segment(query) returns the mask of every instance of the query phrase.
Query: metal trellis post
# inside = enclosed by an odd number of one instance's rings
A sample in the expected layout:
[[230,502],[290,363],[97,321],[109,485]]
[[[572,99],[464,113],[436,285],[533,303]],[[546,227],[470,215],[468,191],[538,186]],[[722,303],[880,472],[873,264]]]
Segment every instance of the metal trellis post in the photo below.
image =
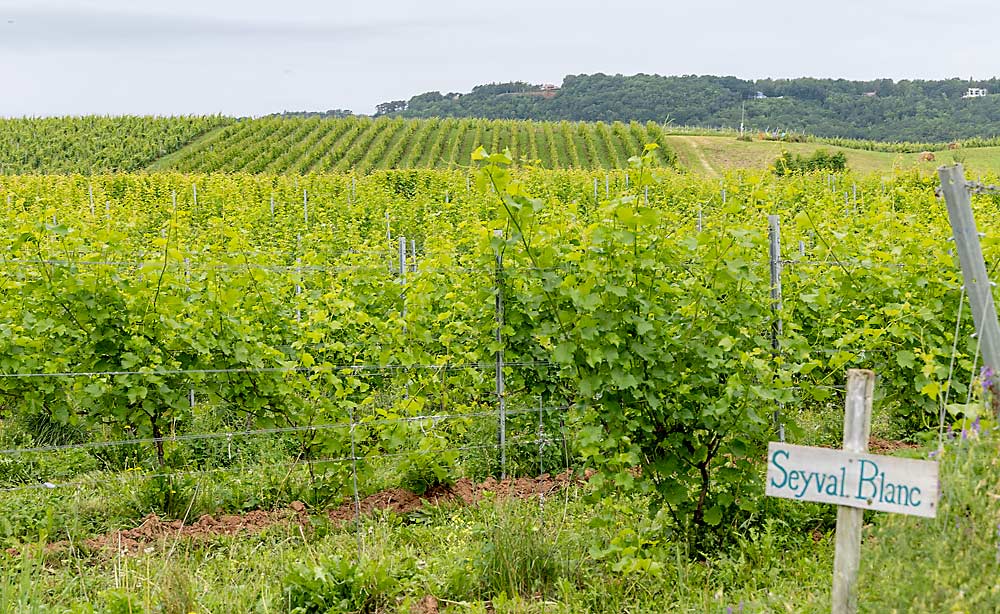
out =
[[[496,393],[498,401],[498,445],[500,457],[500,463],[501,479],[506,479],[506,404],[504,370],[504,354],[502,342],[503,336],[502,330],[504,321],[503,290],[502,280],[503,276],[502,250],[498,247],[496,253],[496,280],[495,289],[496,297],[495,304],[497,349],[496,354]],[[495,230],[494,235],[499,238],[503,236],[502,230]]]
[[[782,291],[781,280],[782,268],[780,240],[780,219],[778,215],[768,215],[769,231],[769,245],[770,279],[771,285],[770,289],[772,318],[771,338],[773,354],[777,355],[780,351],[780,340],[783,329],[783,323],[781,318],[782,300]],[[774,419],[778,429],[779,441],[785,441],[784,425],[781,419],[781,408],[775,410]]]
[[971,206],[971,198],[961,163],[940,168],[941,189],[945,200],[962,271],[965,288],[970,304],[976,330],[978,335],[984,367],[989,367],[995,371],[1000,368],[1000,327],[992,293],[992,285],[989,279],[982,252],[977,229]]

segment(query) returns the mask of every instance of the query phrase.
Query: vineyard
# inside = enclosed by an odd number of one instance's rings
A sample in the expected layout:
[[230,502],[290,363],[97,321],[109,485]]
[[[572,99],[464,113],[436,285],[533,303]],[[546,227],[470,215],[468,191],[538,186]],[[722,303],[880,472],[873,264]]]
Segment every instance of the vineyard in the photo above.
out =
[[90,116],[75,118],[0,119],[0,174],[59,173],[100,173],[141,170],[155,160],[182,147],[193,139],[217,127],[228,124],[233,120],[219,116],[205,117],[106,117]]
[[[556,123],[501,120],[455,119],[406,120],[395,118],[352,117],[343,119],[266,119],[238,122],[156,164],[153,168],[195,172],[305,173],[354,171],[363,174],[377,170],[423,168],[451,169],[468,166],[471,153],[480,145],[497,152],[509,147],[516,162],[551,169],[605,169],[624,168],[627,159],[648,142],[663,144],[663,128],[657,123]],[[665,163],[674,159],[665,147],[658,156]]]
[[[740,542],[742,530],[773,531],[779,518],[795,531],[828,530],[830,518],[817,511],[796,512],[763,499],[759,458],[780,429],[792,443],[836,443],[845,368],[864,366],[879,373],[878,424],[882,437],[916,440],[935,427],[944,406],[956,420],[973,397],[976,348],[943,205],[934,199],[935,181],[912,173],[891,179],[812,175],[783,178],[748,171],[710,182],[661,169],[671,156],[652,146],[629,160],[635,144],[661,139],[657,125],[553,124],[469,120],[243,120],[211,133],[164,163],[180,172],[5,176],[0,191],[0,544],[18,555],[36,539],[75,543],[109,532],[125,519],[150,512],[177,519],[261,509],[345,510],[346,523],[309,528],[332,535],[338,552],[369,552],[381,539],[362,512],[371,496],[399,488],[428,497],[465,483],[570,471],[587,495],[577,512],[601,532],[601,543],[534,544],[554,562],[543,580],[495,579],[486,568],[501,546],[497,533],[482,537],[495,549],[461,556],[446,580],[424,578],[421,565],[446,563],[457,546],[426,535],[444,553],[414,555],[410,543],[369,568],[325,559],[348,584],[335,589],[306,565],[256,587],[212,597],[211,580],[198,599],[217,608],[311,611],[370,611],[437,593],[454,602],[564,599],[612,573],[630,579],[617,605],[588,602],[588,611],[618,611],[643,600],[641,585],[670,581],[663,565],[680,557],[681,542],[703,555]],[[539,500],[538,521],[511,515],[486,520],[536,542],[568,512]],[[109,604],[131,602],[139,587],[92,580],[41,601],[84,601],[97,590]],[[801,585],[794,577],[752,593],[752,612],[805,605],[790,595]],[[660,606],[724,612],[723,602],[677,593]],[[386,522],[404,532],[442,526],[432,510]],[[1000,223],[1000,199],[978,195],[975,203],[982,228]],[[769,257],[769,215],[780,219],[780,258]],[[308,601],[326,590],[342,596],[341,609]],[[472,149],[477,142],[511,150],[511,157]],[[1000,260],[1000,243],[985,240],[987,262]],[[828,557],[804,551],[800,562]],[[517,159],[542,160],[515,169]]]
[[623,169],[628,158],[649,141],[662,145],[657,157],[666,164],[676,159],[665,146],[660,124],[555,123],[473,119],[415,120],[357,117],[338,119],[265,118],[239,121],[225,117],[175,118],[126,117],[87,117],[79,118],[17,119],[0,121],[0,174],[61,173],[95,174],[149,169],[188,172],[306,173],[355,172],[360,174],[389,169],[466,168],[472,151],[481,144],[498,151],[510,147],[518,164],[553,169]]
[[[0,125],[0,174],[94,174],[141,171],[203,173],[232,172],[267,174],[354,173],[360,175],[387,170],[431,169],[450,170],[468,169],[471,152],[480,145],[494,152],[509,148],[515,166],[559,170],[623,170],[634,153],[647,143],[658,144],[655,156],[662,166],[682,167],[692,172],[713,175],[732,169],[767,169],[782,152],[809,154],[826,147],[846,154],[850,168],[861,174],[877,172],[887,176],[902,168],[932,172],[936,163],[958,157],[979,172],[993,172],[999,167],[995,140],[974,139],[957,143],[887,143],[790,135],[790,142],[757,138],[751,142],[738,141],[734,132],[695,129],[651,123],[594,123],[467,119],[406,119],[385,117],[236,119],[219,117],[96,117],[1,120]],[[937,152],[938,161],[923,161],[924,151]]]

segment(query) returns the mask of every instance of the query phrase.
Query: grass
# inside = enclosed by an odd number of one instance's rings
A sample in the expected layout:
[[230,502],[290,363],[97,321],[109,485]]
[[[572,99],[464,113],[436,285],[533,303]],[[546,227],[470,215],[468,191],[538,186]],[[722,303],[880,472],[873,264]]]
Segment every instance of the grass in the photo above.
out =
[[930,520],[890,514],[880,515],[865,536],[859,591],[865,597],[863,612],[1000,612],[1000,508],[997,490],[1000,474],[1000,459],[996,437],[984,441],[959,441],[949,446],[940,461],[942,501],[937,518]]
[[171,169],[176,162],[184,155],[188,147],[200,147],[203,143],[208,142],[216,138],[218,134],[224,130],[227,126],[219,126],[208,131],[192,140],[181,147],[158,158],[149,164],[146,170],[151,171],[162,171]]
[[1000,171],[1000,147],[986,147],[936,151],[934,161],[922,161],[920,153],[892,153],[853,149],[812,142],[806,143],[791,143],[757,140],[749,142],[739,141],[732,136],[684,135],[664,136],[667,145],[677,153],[681,167],[703,176],[718,177],[730,170],[745,169],[766,169],[783,150],[794,154],[809,155],[819,149],[835,152],[842,151],[847,156],[849,168],[859,174],[875,174],[890,176],[896,172],[916,169],[926,173],[933,173],[941,165],[961,161],[967,169],[967,175],[994,173]]
[[[541,498],[503,501],[491,496],[476,506],[440,505],[404,514],[378,512],[363,518],[359,526],[329,522],[317,498],[308,524],[277,524],[259,533],[194,539],[167,534],[132,555],[85,545],[85,539],[135,525],[150,510],[190,519],[218,510],[237,511],[246,504],[268,510],[286,506],[293,498],[310,502],[308,475],[278,467],[254,469],[234,464],[232,470],[166,483],[98,467],[76,477],[79,487],[0,493],[0,612],[159,612],[183,614],[209,612],[427,612],[428,602],[445,612],[673,612],[750,613],[828,611],[833,557],[835,507],[776,499],[762,499],[756,512],[735,524],[723,547],[699,557],[661,515],[649,516],[646,498],[631,494],[595,503],[583,484]],[[940,463],[944,495],[937,520],[884,514],[867,514],[860,585],[862,612],[1000,612],[1000,438],[950,441]],[[842,398],[803,407],[788,434],[794,442],[836,446],[841,438]],[[876,398],[872,432],[881,437],[893,437],[892,410]],[[83,467],[94,460],[84,451],[70,449],[44,457],[47,464]],[[399,483],[397,466],[370,467],[368,488],[388,488]],[[276,460],[288,452],[280,439],[259,446],[248,463]],[[511,448],[511,465],[529,473],[537,461],[537,451]],[[230,458],[226,450],[203,445],[185,452],[217,460]],[[461,470],[480,476],[493,458],[463,459]],[[33,471],[48,475],[43,460],[21,459]],[[927,449],[908,449],[898,453],[926,457]],[[173,492],[171,509],[163,508],[166,490]],[[347,475],[333,475],[342,493]],[[492,442],[491,431],[478,434]],[[58,550],[44,545],[62,541]]]
[[[723,611],[727,605],[802,603],[795,594],[808,585],[817,603],[824,590],[822,567],[831,560],[830,543],[800,539],[790,555],[771,550],[790,539],[776,536],[773,529],[748,537],[738,556],[693,563],[673,544],[663,543],[655,556],[665,562],[652,571],[611,572],[612,562],[595,560],[590,551],[593,540],[611,536],[589,526],[591,506],[570,492],[568,498],[544,502],[487,502],[474,508],[433,508],[410,518],[382,515],[364,521],[360,541],[355,531],[318,522],[310,532],[276,528],[260,535],[218,538],[207,542],[160,542],[135,557],[103,553],[46,555],[43,567],[35,554],[4,561],[1,576],[13,587],[9,594],[0,590],[0,611],[19,611],[31,604],[39,604],[37,611],[104,611],[169,612],[288,612],[289,601],[310,612],[309,603],[325,604],[338,611],[410,612],[412,605],[431,595],[449,612],[520,612]],[[644,521],[641,513],[622,514],[620,528],[640,530]],[[350,605],[340,609],[332,604],[342,600]]]
[[[239,469],[230,472],[214,473],[188,483],[161,484],[135,476],[109,481],[114,472],[93,469],[77,487],[0,493],[0,612],[342,612],[426,612],[430,602],[443,612],[745,612],[828,612],[833,556],[835,507],[764,498],[757,512],[737,524],[722,549],[697,556],[661,515],[649,517],[646,498],[638,494],[595,503],[583,484],[541,498],[504,501],[489,497],[476,506],[440,505],[400,515],[382,511],[362,519],[360,525],[333,523],[315,506],[308,524],[278,524],[258,533],[188,540],[169,533],[132,554],[86,546],[85,539],[121,528],[132,528],[145,513],[155,511],[166,487],[177,491],[172,516],[240,510],[241,502],[255,501],[254,506],[273,510],[309,493],[305,474],[289,479],[285,469]],[[862,612],[1000,612],[998,532],[1000,525],[998,440],[952,441],[941,463],[945,494],[938,520],[880,514],[867,517],[862,562]],[[836,445],[840,437],[841,400],[836,399],[804,409],[789,436],[801,443]],[[873,425],[876,435],[891,435],[890,410],[877,404]],[[386,488],[400,477],[389,466],[374,468],[370,483]],[[83,452],[73,451],[54,456],[49,462],[80,464]],[[265,456],[279,454],[280,448],[262,447]],[[926,450],[903,450],[906,454],[926,456]],[[58,541],[58,550],[43,546]]]
[[[585,487],[577,487],[542,500],[508,501],[489,499],[474,507],[437,506],[402,516],[384,512],[365,518],[360,527],[335,525],[316,513],[308,527],[278,525],[258,534],[195,540],[163,538],[135,556],[77,548],[46,551],[39,546],[22,548],[21,555],[0,554],[0,612],[340,612],[415,612],[430,598],[445,612],[828,612],[833,553],[832,507],[766,498],[756,519],[742,528],[728,547],[705,558],[695,557],[646,513],[644,499],[624,497],[598,505],[588,500]],[[861,612],[1000,612],[1000,504],[995,490],[1000,480],[1000,447],[995,437],[952,441],[941,458],[943,497],[938,519],[872,513],[866,518],[860,586]],[[89,532],[86,524],[67,524],[50,536]],[[623,546],[609,556],[604,552],[612,545]],[[21,505],[46,505],[41,498]]]

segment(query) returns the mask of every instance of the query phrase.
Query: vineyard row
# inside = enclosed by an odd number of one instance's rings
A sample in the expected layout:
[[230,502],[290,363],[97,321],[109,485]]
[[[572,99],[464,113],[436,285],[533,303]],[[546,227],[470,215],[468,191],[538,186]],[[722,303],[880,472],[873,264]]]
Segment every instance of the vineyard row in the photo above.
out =
[[353,117],[342,119],[264,119],[245,121],[231,125],[157,163],[154,169],[193,172],[340,172],[353,170],[363,174],[376,170],[399,168],[454,168],[468,165],[472,150],[481,145],[495,152],[509,147],[514,159],[522,164],[551,168],[620,169],[649,142],[661,145],[661,162],[673,162],[673,156],[666,147],[661,126],[655,123],[551,123],[505,120],[455,119],[406,120],[398,118]]

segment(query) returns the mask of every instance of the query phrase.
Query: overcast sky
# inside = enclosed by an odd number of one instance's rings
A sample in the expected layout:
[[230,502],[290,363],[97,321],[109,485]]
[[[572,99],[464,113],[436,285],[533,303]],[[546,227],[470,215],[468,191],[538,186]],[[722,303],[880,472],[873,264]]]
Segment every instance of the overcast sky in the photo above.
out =
[[558,84],[566,74],[596,73],[717,74],[751,78],[812,76],[854,78],[989,78],[999,73],[1000,37],[993,36],[1000,12],[994,3],[983,0],[883,0],[808,1],[661,0],[545,2],[541,0],[170,0],[153,3],[142,0],[0,0],[0,116],[87,114],[196,114],[259,115],[286,110],[320,110],[343,108],[370,114],[376,104],[429,91],[467,91],[479,83],[519,80]]

